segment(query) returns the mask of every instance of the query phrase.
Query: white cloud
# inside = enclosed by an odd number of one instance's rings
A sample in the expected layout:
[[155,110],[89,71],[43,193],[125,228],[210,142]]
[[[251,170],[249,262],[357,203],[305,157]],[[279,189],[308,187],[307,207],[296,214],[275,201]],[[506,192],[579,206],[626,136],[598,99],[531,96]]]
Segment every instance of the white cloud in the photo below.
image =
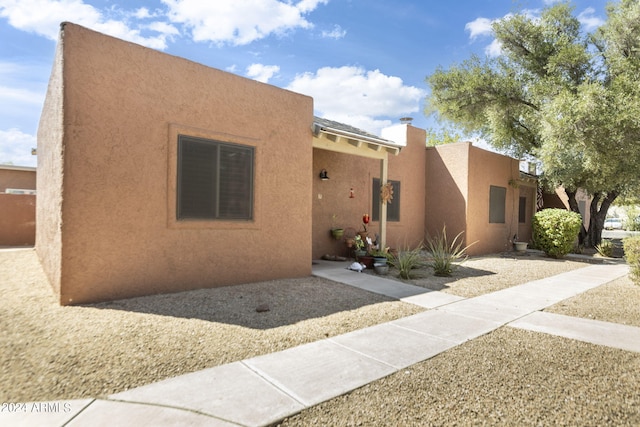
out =
[[[167,45],[167,39],[176,34],[178,29],[167,24],[154,27],[147,25],[140,28],[132,28],[127,21],[128,15],[139,19],[152,15],[145,8],[129,13],[112,9],[112,13],[120,13],[122,20],[109,19],[105,14],[91,5],[85,3],[81,0],[1,0],[0,5],[0,16],[8,19],[10,25],[18,29],[43,36],[55,41],[58,37],[60,23],[65,21],[72,22],[123,39],[156,49],[165,49]],[[141,29],[148,28],[158,34],[142,35]]]
[[473,21],[469,22],[465,25],[465,30],[470,31],[470,39],[473,40],[481,36],[490,36],[493,32],[492,28],[493,20],[486,18],[479,17]]
[[324,31],[323,30],[321,34],[323,38],[328,38],[339,39],[344,38],[347,32],[340,27],[342,26],[336,25],[335,25],[333,29],[330,31]]
[[342,122],[378,134],[381,128],[388,126],[393,122],[387,118],[396,119],[405,115],[418,111],[420,100],[426,95],[425,91],[412,86],[405,86],[401,78],[385,75],[378,70],[367,71],[359,67],[349,66],[345,66],[337,68],[325,67],[320,69],[315,73],[306,73],[296,76],[287,89],[313,97],[316,114],[324,117]]
[[289,1],[267,0],[219,0],[206,2],[199,0],[161,0],[169,9],[169,16],[172,22],[183,24],[190,29],[194,41],[207,41],[219,44],[245,45],[273,34],[283,34],[296,28],[310,28],[314,26],[302,16],[312,11],[320,4],[325,4],[329,0],[303,0],[296,4]]
[[[35,105],[37,106],[42,105],[44,98],[44,93],[38,92],[32,90],[14,87],[0,86],[0,102],[5,106],[11,106],[17,103]],[[4,110],[4,107],[0,107],[0,111]]]
[[261,82],[266,83],[280,70],[280,66],[270,65],[266,65],[254,63],[247,67],[246,76],[253,79]]
[[579,14],[577,18],[584,27],[586,31],[592,31],[604,24],[606,22],[602,18],[595,16],[595,9],[589,7]]
[[0,130],[0,164],[9,163],[18,166],[36,166],[36,157],[31,154],[31,150],[36,147],[36,137],[33,135],[26,134],[17,129],[10,129],[6,131]]
[[499,40],[495,39],[489,45],[485,47],[484,51],[487,56],[490,57],[497,57],[501,55],[502,53],[502,44]]

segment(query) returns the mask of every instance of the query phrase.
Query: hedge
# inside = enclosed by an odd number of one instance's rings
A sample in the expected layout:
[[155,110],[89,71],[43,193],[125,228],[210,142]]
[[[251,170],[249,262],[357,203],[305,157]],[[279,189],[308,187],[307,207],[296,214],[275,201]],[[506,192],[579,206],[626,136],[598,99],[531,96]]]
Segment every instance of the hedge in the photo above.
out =
[[539,249],[543,251],[549,256],[555,258],[561,258],[572,251],[576,239],[580,230],[582,223],[582,219],[580,215],[576,213],[562,209],[544,209],[535,214],[533,220],[533,237],[534,245]]
[[640,236],[635,236],[631,237],[628,237],[623,240],[624,251],[626,260],[630,267],[630,276],[635,284],[640,285]]

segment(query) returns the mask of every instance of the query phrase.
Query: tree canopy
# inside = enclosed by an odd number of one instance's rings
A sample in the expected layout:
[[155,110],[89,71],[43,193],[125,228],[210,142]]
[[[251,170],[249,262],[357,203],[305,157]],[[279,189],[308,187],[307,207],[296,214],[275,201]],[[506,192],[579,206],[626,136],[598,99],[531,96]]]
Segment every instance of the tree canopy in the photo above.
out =
[[591,34],[584,31],[569,2],[559,3],[543,10],[539,16],[522,13],[511,15],[492,24],[494,36],[501,46],[501,54],[495,58],[482,58],[475,56],[446,70],[441,67],[426,79],[432,91],[427,100],[426,112],[457,125],[466,133],[478,134],[494,147],[517,157],[533,156],[541,160],[544,180],[550,188],[563,187],[568,195],[571,209],[578,212],[575,194],[580,187],[593,196],[590,208],[591,222],[582,235],[591,246],[599,243],[606,213],[611,203],[620,195],[633,196],[640,188],[640,52],[640,3],[636,0],[621,0],[607,6],[607,22]]

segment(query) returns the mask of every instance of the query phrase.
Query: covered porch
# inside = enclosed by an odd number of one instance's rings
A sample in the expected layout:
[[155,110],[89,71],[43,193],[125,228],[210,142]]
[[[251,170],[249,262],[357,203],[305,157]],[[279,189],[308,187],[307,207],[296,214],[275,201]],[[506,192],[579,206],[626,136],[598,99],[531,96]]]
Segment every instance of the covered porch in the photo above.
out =
[[[377,235],[380,248],[387,247],[388,239],[387,226],[387,204],[384,197],[377,197],[374,207],[374,191],[380,192],[389,181],[389,158],[397,156],[406,144],[406,139],[397,141],[379,137],[358,129],[335,121],[314,117],[313,129],[313,258],[319,258],[324,254],[339,255],[347,255],[347,249],[343,239],[334,239],[329,231],[333,228],[353,229],[355,232],[363,230],[362,217],[367,214],[376,219],[367,228],[368,234],[374,241]],[[379,188],[373,188],[373,178],[379,179]]]

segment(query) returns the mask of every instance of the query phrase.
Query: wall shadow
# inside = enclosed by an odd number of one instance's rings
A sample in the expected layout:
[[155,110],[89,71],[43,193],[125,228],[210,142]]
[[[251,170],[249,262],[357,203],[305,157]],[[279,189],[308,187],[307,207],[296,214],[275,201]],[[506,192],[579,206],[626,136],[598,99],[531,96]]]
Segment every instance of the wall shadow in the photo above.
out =
[[395,300],[391,298],[364,291],[353,287],[317,277],[304,277],[306,278],[278,280],[216,288],[140,297],[83,305],[91,308],[117,310],[221,323],[262,330],[281,327],[346,311],[354,310],[367,306]]

